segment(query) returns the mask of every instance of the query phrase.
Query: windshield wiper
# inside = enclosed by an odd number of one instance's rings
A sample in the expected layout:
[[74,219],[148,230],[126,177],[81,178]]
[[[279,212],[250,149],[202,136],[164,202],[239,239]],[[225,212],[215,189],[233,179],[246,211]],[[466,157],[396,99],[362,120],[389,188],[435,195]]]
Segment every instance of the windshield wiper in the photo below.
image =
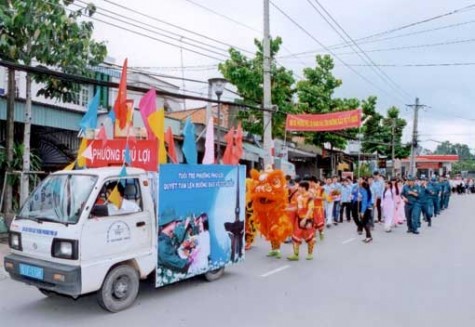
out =
[[67,222],[65,222],[49,218],[45,218],[47,217],[43,218],[38,218],[38,221],[43,222],[50,222],[63,224],[63,225],[67,226],[70,224]]
[[43,222],[40,219],[32,217],[27,217],[17,216],[16,215],[15,220],[31,220],[41,224]]

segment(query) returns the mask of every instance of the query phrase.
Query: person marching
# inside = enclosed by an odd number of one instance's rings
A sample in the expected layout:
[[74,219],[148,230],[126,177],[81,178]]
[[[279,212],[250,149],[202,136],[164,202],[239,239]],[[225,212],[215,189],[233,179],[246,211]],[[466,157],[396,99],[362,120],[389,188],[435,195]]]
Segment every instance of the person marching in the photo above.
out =
[[349,223],[351,220],[351,194],[353,185],[352,185],[350,177],[346,179],[343,179],[341,189],[341,203],[340,218],[339,222],[342,223],[344,219],[344,213],[346,213],[346,219]]
[[384,230],[387,232],[391,232],[391,228],[393,224],[395,209],[395,203],[396,191],[393,187],[392,181],[386,181],[384,191],[383,190],[382,208],[384,219]]
[[326,228],[330,228],[332,223],[333,217],[333,209],[334,205],[332,193],[333,192],[332,179],[327,177],[326,182],[327,183],[323,186],[324,192],[324,208],[325,212]]
[[369,244],[373,239],[371,233],[371,218],[373,214],[373,208],[372,195],[368,181],[363,181],[359,188],[359,192],[361,195],[361,199],[360,203],[359,214],[361,226],[366,232],[366,238],[362,241]]
[[306,258],[308,260],[313,260],[313,251],[315,243],[315,223],[313,211],[314,211],[314,201],[309,191],[309,183],[305,181],[299,183],[299,192],[296,200],[297,214],[294,223],[294,229],[292,237],[293,243],[293,255],[289,256],[287,260],[294,261],[299,260],[299,251],[300,245],[304,240],[307,244],[308,248],[308,254]]
[[432,201],[433,215],[435,217],[440,214],[439,198],[440,194],[440,186],[435,176],[434,175],[431,179],[430,183],[428,185],[433,191],[433,193],[430,198],[430,201]]
[[419,192],[419,187],[416,185],[413,177],[409,177],[406,186],[405,184],[401,193],[401,197],[405,203],[405,214],[407,222],[408,233],[419,234],[418,227],[418,220],[420,215],[420,211]]
[[320,240],[324,240],[324,230],[325,226],[324,209],[324,191],[322,186],[316,177],[312,176],[310,179],[310,190],[309,190],[314,202],[314,210],[315,228],[317,232],[318,230]]
[[444,182],[445,188],[446,193],[444,201],[444,208],[447,209],[448,207],[451,194],[451,188],[450,183],[448,178],[446,177]]
[[421,180],[419,200],[421,205],[422,214],[423,214],[425,221],[427,221],[429,227],[431,227],[433,213],[432,202],[432,197],[435,193],[435,190],[432,185],[429,185],[426,178],[422,178]]

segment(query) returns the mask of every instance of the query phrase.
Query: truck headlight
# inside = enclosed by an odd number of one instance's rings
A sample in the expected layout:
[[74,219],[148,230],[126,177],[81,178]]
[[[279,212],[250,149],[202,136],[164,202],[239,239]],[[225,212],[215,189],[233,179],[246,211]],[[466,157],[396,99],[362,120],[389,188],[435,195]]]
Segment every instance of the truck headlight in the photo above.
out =
[[10,232],[9,235],[9,245],[11,249],[22,251],[21,233],[15,232]]
[[66,259],[77,260],[78,258],[78,241],[76,240],[59,239],[55,238],[54,240],[53,238],[52,249],[52,257],[54,257]]

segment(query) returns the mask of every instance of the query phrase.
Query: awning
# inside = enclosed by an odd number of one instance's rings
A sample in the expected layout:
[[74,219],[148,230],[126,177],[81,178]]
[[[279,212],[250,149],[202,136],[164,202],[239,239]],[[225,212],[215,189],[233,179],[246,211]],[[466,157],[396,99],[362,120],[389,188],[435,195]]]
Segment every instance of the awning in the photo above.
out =
[[315,153],[309,152],[294,148],[288,147],[288,155],[289,159],[296,158],[316,158],[317,154]]
[[264,158],[265,156],[265,151],[261,148],[251,144],[247,143],[243,143],[243,146],[244,150],[241,159],[250,161],[257,162],[259,161],[259,157]]

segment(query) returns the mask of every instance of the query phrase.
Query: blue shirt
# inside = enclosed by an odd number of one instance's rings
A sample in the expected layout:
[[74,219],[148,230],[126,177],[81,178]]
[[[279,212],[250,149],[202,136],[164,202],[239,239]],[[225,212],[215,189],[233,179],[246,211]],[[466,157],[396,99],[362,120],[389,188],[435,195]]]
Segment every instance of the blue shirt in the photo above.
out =
[[360,211],[361,214],[364,214],[366,210],[370,207],[371,203],[370,199],[369,199],[367,190],[361,186],[357,188],[359,189],[358,190],[359,196],[361,196],[361,200]]
[[343,183],[341,186],[341,202],[350,202],[352,199],[352,185],[346,185],[346,187]]
[[371,186],[370,187],[373,197],[382,198],[384,190],[384,182],[381,180],[374,180]]

